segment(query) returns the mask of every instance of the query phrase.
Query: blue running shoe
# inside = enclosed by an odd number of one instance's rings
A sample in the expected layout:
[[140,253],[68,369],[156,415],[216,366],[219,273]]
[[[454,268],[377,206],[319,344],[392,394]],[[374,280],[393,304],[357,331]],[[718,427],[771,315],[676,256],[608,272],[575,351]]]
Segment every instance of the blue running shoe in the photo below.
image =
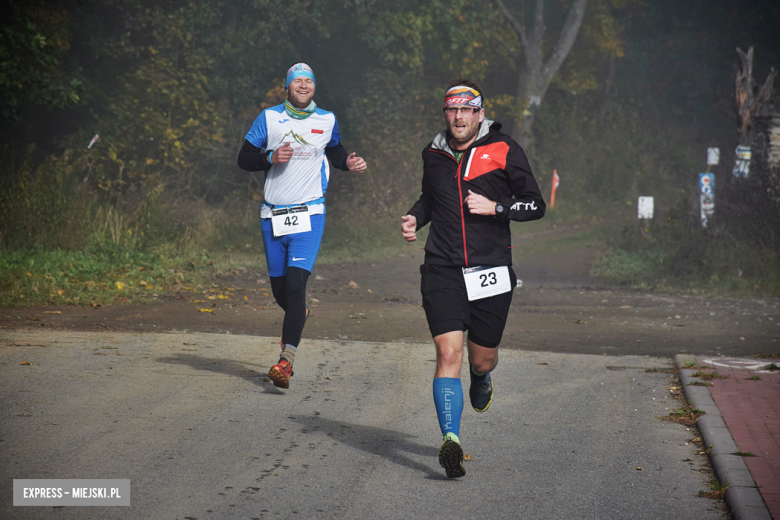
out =
[[460,445],[458,436],[451,432],[445,435],[444,440],[439,453],[439,460],[440,464],[445,470],[447,478],[458,478],[464,476],[466,473],[463,463],[464,457],[463,451]]
[[493,387],[490,373],[487,373],[482,376],[477,376],[470,365],[469,371],[471,380],[469,394],[471,404],[477,412],[483,412],[487,410],[492,402],[493,394]]

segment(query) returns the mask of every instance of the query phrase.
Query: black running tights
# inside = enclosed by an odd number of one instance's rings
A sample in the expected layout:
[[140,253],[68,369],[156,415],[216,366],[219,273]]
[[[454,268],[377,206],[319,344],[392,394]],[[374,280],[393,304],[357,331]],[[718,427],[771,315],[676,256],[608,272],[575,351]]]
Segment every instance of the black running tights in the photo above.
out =
[[285,312],[282,331],[282,337],[283,343],[297,347],[300,342],[306,316],[306,306],[305,302],[307,281],[310,275],[309,271],[294,267],[288,267],[287,276],[277,277],[270,277],[273,294],[277,303]]

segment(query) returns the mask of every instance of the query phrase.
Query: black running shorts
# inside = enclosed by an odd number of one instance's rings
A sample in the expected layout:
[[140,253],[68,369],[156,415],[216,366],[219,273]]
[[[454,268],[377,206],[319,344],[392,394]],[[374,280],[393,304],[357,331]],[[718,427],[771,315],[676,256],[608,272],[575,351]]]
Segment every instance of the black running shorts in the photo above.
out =
[[468,331],[468,338],[475,344],[489,348],[496,348],[501,341],[512,299],[513,292],[517,279],[511,265],[509,269],[512,291],[479,300],[469,301],[461,267],[430,265],[420,266],[421,276],[421,290],[424,308],[430,331],[433,337],[452,331]]

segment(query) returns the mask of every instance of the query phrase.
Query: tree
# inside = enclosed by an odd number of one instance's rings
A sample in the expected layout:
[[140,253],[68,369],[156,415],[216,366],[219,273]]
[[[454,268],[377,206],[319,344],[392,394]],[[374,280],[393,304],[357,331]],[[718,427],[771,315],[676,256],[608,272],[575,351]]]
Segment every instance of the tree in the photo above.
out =
[[735,65],[735,91],[737,110],[737,118],[739,133],[739,145],[749,144],[749,135],[753,119],[758,115],[762,106],[772,97],[773,82],[777,71],[772,69],[762,86],[756,93],[753,77],[753,47],[749,47],[747,54],[737,47],[740,60],[739,65]]
[[62,66],[63,55],[69,48],[67,25],[68,21],[67,13],[56,8],[18,0],[4,1],[0,9],[0,17],[3,21],[0,31],[0,87],[3,93],[0,106],[5,117],[18,119],[20,105],[27,100],[52,108],[59,108],[78,103],[81,81],[76,75],[69,75],[64,72]]
[[518,67],[518,77],[517,98],[525,104],[523,116],[516,124],[513,133],[513,138],[525,147],[531,142],[531,133],[535,115],[542,103],[550,83],[571,50],[579,32],[587,5],[588,0],[574,0],[569,9],[560,35],[546,60],[543,52],[545,44],[544,0],[535,0],[534,13],[532,18],[533,24],[529,31],[525,15],[525,0],[520,0],[520,16],[516,16],[507,8],[502,0],[497,0],[505,19],[516,34],[520,49],[516,50],[504,40],[499,37],[500,41]]

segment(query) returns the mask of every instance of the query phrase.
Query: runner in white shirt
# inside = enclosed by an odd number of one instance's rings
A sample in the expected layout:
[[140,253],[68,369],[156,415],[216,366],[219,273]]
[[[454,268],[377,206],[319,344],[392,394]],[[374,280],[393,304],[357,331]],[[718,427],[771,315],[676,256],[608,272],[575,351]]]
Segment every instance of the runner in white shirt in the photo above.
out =
[[256,119],[248,133],[238,158],[238,164],[243,170],[254,171],[265,170],[264,201],[261,211],[263,241],[272,291],[277,302],[285,311],[282,333],[282,351],[279,362],[270,369],[269,376],[276,387],[288,388],[294,359],[308,312],[305,302],[306,286],[319,250],[325,223],[325,197],[330,173],[329,161],[340,170],[362,172],[367,168],[365,161],[354,153],[348,155],[342,144],[335,115],[317,107],[313,100],[316,84],[312,69],[306,63],[296,63],[288,70],[285,85],[288,97],[286,103],[264,110]]

